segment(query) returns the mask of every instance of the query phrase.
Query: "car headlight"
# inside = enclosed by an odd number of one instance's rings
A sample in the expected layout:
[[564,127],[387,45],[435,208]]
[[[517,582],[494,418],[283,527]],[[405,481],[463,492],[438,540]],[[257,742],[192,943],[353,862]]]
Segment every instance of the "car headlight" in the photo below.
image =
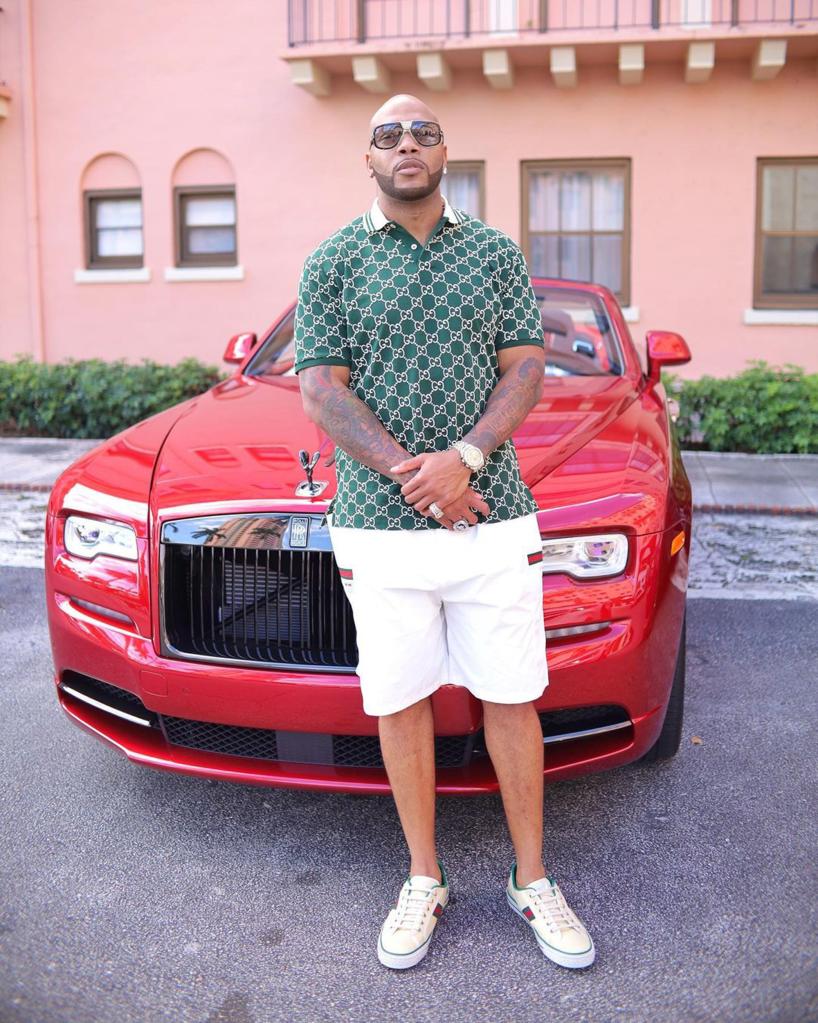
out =
[[596,578],[619,574],[624,570],[628,557],[628,538],[624,533],[603,534],[549,539],[544,539],[542,543],[543,556],[542,567],[543,574],[564,573],[579,579]]
[[77,556],[90,559],[99,554],[106,554],[129,560],[137,560],[137,547],[135,531],[129,526],[80,516],[71,515],[66,518],[64,533],[64,542],[66,550]]

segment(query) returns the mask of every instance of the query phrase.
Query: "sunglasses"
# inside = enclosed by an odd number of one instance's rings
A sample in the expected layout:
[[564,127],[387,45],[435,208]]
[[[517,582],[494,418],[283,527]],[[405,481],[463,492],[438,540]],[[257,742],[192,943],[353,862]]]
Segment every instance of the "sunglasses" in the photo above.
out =
[[435,122],[418,120],[408,121],[391,122],[376,126],[369,143],[380,149],[391,149],[397,146],[402,139],[405,131],[409,130],[412,136],[418,144],[428,147],[438,145],[443,139],[443,134],[439,125]]

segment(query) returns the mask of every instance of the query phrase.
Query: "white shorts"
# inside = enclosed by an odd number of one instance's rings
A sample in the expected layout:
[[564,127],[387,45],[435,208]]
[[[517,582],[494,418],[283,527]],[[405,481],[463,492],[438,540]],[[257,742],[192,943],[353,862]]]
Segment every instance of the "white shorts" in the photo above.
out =
[[548,684],[543,607],[541,539],[535,513],[495,523],[479,523],[461,531],[437,528],[413,530],[363,529],[333,526],[331,512],[327,520],[335,558],[356,625],[359,659],[358,668],[365,714],[380,716],[395,713],[430,695],[442,684],[465,686],[475,697],[498,703],[523,703],[539,698]]

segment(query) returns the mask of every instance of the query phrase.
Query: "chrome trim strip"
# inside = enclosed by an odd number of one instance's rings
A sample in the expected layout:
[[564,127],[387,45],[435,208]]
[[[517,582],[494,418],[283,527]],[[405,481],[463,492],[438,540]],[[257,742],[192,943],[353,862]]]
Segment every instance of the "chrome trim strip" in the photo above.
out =
[[132,619],[125,614],[98,604],[73,596],[68,596],[69,601],[88,611],[99,616],[131,626],[131,631],[135,630],[135,625]]
[[137,724],[148,727],[152,727],[150,720],[136,716],[114,708],[99,701],[64,684],[60,684],[60,689],[77,699],[105,712]]
[[618,730],[629,727],[631,724],[630,720],[611,725],[582,730],[577,732],[567,733],[555,736],[544,737],[543,742],[546,744],[560,742]]
[[611,620],[580,626],[565,627],[545,630],[546,638],[560,638],[575,635],[582,635],[607,628],[612,624]]
[[[160,531],[160,543],[190,546],[204,546],[222,548],[253,549],[309,550],[332,551],[332,546],[324,512],[316,513],[292,511],[271,512],[263,511],[252,513],[238,511],[234,513],[200,516],[163,521]],[[307,520],[306,530],[310,541],[305,545],[293,546],[291,542],[291,528],[293,519]]]

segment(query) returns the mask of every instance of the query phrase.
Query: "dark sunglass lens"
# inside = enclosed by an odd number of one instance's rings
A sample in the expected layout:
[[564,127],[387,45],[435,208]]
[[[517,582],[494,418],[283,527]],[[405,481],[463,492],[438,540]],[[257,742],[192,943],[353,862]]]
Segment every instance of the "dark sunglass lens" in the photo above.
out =
[[413,125],[413,135],[420,144],[430,146],[438,144],[441,138],[441,132],[439,126],[430,122],[420,122]]
[[377,126],[374,132],[374,141],[376,146],[380,148],[391,148],[395,146],[399,140],[402,133],[401,125],[393,124]]

